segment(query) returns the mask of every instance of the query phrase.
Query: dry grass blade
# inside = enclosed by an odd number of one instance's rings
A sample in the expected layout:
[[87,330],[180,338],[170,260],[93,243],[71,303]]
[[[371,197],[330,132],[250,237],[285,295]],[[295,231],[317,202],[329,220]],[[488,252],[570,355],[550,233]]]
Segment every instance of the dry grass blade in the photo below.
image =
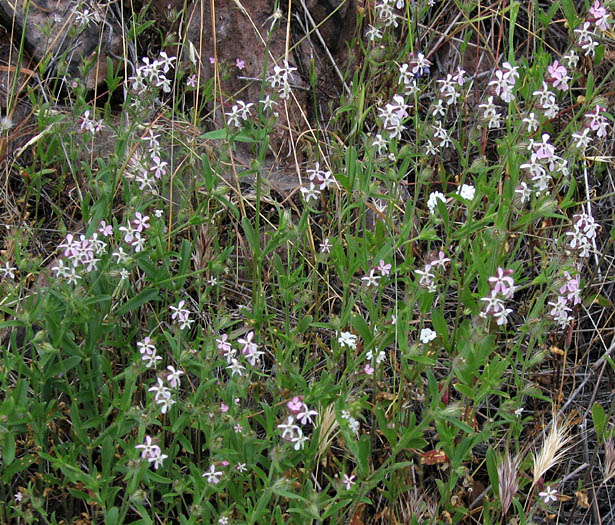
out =
[[518,457],[511,458],[509,451],[507,450],[497,466],[498,476],[499,494],[502,507],[502,516],[506,515],[514,497],[517,492],[519,487],[518,482],[518,471],[520,462]]
[[605,451],[604,470],[604,483],[608,482],[611,479],[615,478],[615,440],[611,438],[607,440],[604,444]]
[[319,460],[325,455],[331,444],[339,432],[339,426],[335,414],[335,408],[333,404],[324,409],[318,419],[317,427],[320,429],[318,451],[318,456]]
[[572,439],[570,432],[570,421],[561,421],[555,416],[548,434],[544,438],[542,446],[539,452],[533,454],[533,476],[532,487],[535,486],[545,473],[561,461],[564,457],[567,451],[573,446],[568,444]]

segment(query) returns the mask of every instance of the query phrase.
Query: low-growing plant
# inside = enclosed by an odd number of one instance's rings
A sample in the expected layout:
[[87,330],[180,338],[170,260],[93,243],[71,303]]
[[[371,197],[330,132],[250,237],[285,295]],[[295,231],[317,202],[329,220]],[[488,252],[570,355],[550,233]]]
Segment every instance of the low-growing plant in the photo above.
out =
[[[309,70],[310,112],[304,112],[295,94],[303,85],[287,39],[287,53],[263,66],[260,99],[247,101],[200,77],[195,45],[169,39],[159,52],[106,69],[108,93],[94,99],[78,79],[66,94],[42,84],[30,90],[33,136],[23,148],[3,159],[7,224],[1,253],[0,388],[0,518],[1,522],[210,523],[537,523],[558,514],[571,522],[613,513],[596,495],[610,490],[615,477],[612,408],[604,410],[603,373],[612,362],[611,276],[612,270],[611,86],[611,13],[608,4],[556,1],[546,10],[539,4],[383,0],[356,9],[358,33],[348,45],[351,65],[327,124],[321,122],[316,68]],[[272,137],[285,132],[297,184],[285,194],[270,181],[281,154],[272,157]],[[295,5],[276,6],[262,33],[265,45],[277,23],[293,24]],[[152,29],[145,10],[131,19],[130,43]],[[0,123],[0,151],[7,151],[19,129],[6,117]],[[212,56],[217,75],[239,74],[245,63],[221,64]],[[77,11],[81,26],[93,15],[84,4]],[[303,113],[303,121],[295,124],[288,115]],[[585,459],[575,457],[585,443]]]

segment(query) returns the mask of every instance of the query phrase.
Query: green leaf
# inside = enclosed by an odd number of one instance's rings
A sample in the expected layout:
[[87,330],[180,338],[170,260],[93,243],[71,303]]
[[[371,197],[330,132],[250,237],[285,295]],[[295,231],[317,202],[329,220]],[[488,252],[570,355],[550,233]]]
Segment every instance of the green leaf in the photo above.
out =
[[119,522],[119,510],[117,507],[113,507],[107,511],[105,517],[105,525],[117,525]]
[[63,360],[56,364],[49,370],[48,375],[50,377],[57,377],[63,374],[70,370],[76,366],[81,362],[81,357],[77,356],[73,356]]
[[441,309],[436,309],[432,311],[432,323],[434,328],[438,335],[442,338],[445,345],[447,344],[448,340],[448,328],[443,314]]
[[499,479],[497,469],[497,460],[495,451],[490,446],[486,453],[486,462],[488,474],[491,486],[496,496],[499,497]]
[[248,243],[257,261],[260,257],[260,241],[258,235],[250,221],[246,216],[241,220],[244,233],[248,241]]
[[152,288],[147,288],[129,300],[116,311],[117,315],[123,315],[139,308],[147,302],[156,301],[160,300],[157,289]]
[[575,6],[573,0],[561,0],[561,8],[567,21],[569,27],[574,29],[577,25],[577,16]]
[[16,445],[14,436],[12,432],[8,432],[5,436],[4,442],[2,448],[2,454],[3,466],[8,466],[15,460]]
[[178,271],[178,277],[176,283],[179,290],[183,287],[185,280],[185,276],[188,272],[191,259],[192,247],[192,243],[186,239],[184,239],[181,246],[180,251],[180,265]]
[[600,404],[596,402],[592,408],[592,417],[597,437],[599,443],[602,443],[604,438],[604,433],[606,426],[607,417],[604,408]]

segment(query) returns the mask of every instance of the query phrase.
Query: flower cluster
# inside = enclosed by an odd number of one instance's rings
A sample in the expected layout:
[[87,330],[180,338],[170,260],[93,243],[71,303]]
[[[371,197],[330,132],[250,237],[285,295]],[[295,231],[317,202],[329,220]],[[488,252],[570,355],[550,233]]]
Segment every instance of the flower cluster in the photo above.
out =
[[383,363],[386,359],[386,353],[383,351],[375,351],[369,350],[366,355],[367,362],[363,369],[364,373],[368,375],[373,375],[376,366],[378,366]]
[[588,257],[592,246],[592,242],[595,238],[598,229],[598,225],[590,214],[584,213],[573,215],[574,222],[572,231],[565,232],[568,237],[569,235],[569,241],[568,246],[573,250],[577,251],[579,256],[583,258]]
[[382,123],[383,129],[389,132],[389,138],[392,139],[399,138],[405,129],[403,122],[408,116],[408,107],[402,95],[393,95],[393,102],[386,104],[384,108],[378,108],[378,115]]
[[417,53],[416,56],[412,53],[411,53],[409,62],[399,66],[399,83],[403,85],[404,93],[406,95],[410,95],[416,93],[418,89],[416,81],[422,76],[429,75],[431,63],[424,55],[423,53]]
[[602,32],[607,32],[610,28],[609,13],[599,0],[595,0],[594,4],[590,8],[588,12],[587,19],[591,23],[593,23],[598,30]]
[[293,76],[293,72],[297,70],[297,68],[290,66],[286,60],[284,60],[284,66],[275,65],[273,74],[268,77],[267,80],[272,89],[277,89],[281,99],[289,99],[291,88],[290,82]]
[[80,118],[80,129],[89,133],[94,134],[98,133],[102,129],[103,123],[103,119],[95,120],[90,117],[90,110],[86,110]]
[[250,120],[251,115],[250,110],[254,103],[246,103],[238,99],[237,103],[232,106],[231,112],[225,113],[228,117],[227,121],[228,125],[237,127],[241,127],[242,123]]
[[584,152],[587,147],[592,143],[592,132],[595,132],[597,137],[603,139],[607,136],[608,130],[608,121],[604,114],[605,109],[599,105],[596,105],[593,111],[585,115],[583,128],[581,132],[576,132],[572,134],[572,138],[576,140],[575,145],[580,151]]
[[140,445],[136,445],[135,448],[141,450],[141,459],[145,459],[155,467],[156,471],[163,463],[164,459],[168,458],[167,454],[163,454],[161,449],[156,443],[158,438],[153,438],[146,434],[144,443]]
[[428,344],[432,341],[437,338],[437,333],[433,330],[429,328],[422,328],[419,337],[420,341],[424,344]]
[[323,191],[331,186],[336,182],[332,176],[331,171],[320,169],[319,163],[315,161],[315,168],[307,171],[309,179],[309,186],[302,186],[300,189],[303,197],[306,202],[319,199],[321,191]]
[[341,346],[350,348],[351,349],[356,349],[358,341],[357,336],[349,332],[341,332],[338,338],[338,342]]
[[[550,142],[550,136],[546,133],[542,135],[542,142],[538,142],[530,141],[529,147],[531,152],[529,162],[523,164],[519,167],[532,183],[532,189],[539,195],[545,192],[548,193],[550,183],[552,179],[551,173],[557,173],[565,177],[569,174],[568,164],[567,160],[560,157],[555,153],[555,148]],[[522,194],[522,203],[529,199],[528,187],[526,182],[522,189],[517,188],[517,192]]]
[[157,350],[150,337],[148,336],[141,341],[137,343],[137,347],[141,355],[141,359],[145,364],[146,368],[155,368],[157,361],[163,360],[161,356],[157,355]]
[[171,81],[166,75],[173,66],[173,62],[177,59],[173,56],[169,57],[163,50],[158,59],[151,61],[147,56],[142,59],[142,65],[136,67],[135,76],[129,78],[132,89],[136,94],[140,95],[144,93],[148,86],[154,86],[161,89],[166,93],[171,93]]
[[[222,334],[216,341],[217,348],[225,359],[228,365],[226,369],[230,371],[232,377],[236,375],[241,376],[246,367],[242,365],[237,357],[237,350],[232,346],[227,334]],[[254,332],[250,330],[244,338],[240,338],[236,341],[242,346],[240,353],[249,364],[254,368],[260,361],[260,356],[265,353],[260,351],[258,346],[254,341]]]
[[293,449],[298,450],[303,449],[305,444],[309,437],[304,434],[303,430],[299,424],[304,425],[314,425],[312,418],[318,415],[317,411],[309,409],[301,397],[296,396],[286,403],[287,410],[289,414],[285,418],[284,422],[277,426],[282,432],[281,437],[293,443]]
[[568,82],[572,78],[568,76],[566,67],[555,60],[553,64],[549,65],[547,69],[547,76],[546,81],[550,84],[556,89],[563,91],[569,89]]
[[488,125],[488,129],[497,128],[501,127],[502,116],[495,104],[494,105],[493,99],[494,97],[490,95],[487,99],[487,102],[479,105],[479,108],[483,109],[483,119],[487,121]]
[[[167,387],[161,377],[157,377],[157,384],[149,388],[148,391],[154,393],[154,402],[161,407],[161,413],[165,415],[175,403],[175,401],[172,397],[172,392],[171,388]],[[177,373],[173,367],[169,367],[173,370],[171,374],[173,380],[177,379],[173,384],[178,384],[179,379]]]
[[180,330],[182,330],[186,328],[190,328],[194,320],[190,318],[191,312],[183,306],[186,304],[186,300],[181,300],[177,306],[171,306],[168,308],[172,311],[171,318],[172,320],[176,321],[179,326]]
[[394,8],[400,9],[403,8],[404,0],[380,0],[382,1],[375,6],[377,16],[383,27],[387,27],[391,26],[398,27],[397,16],[394,11]]
[[508,62],[504,62],[501,68],[494,72],[494,78],[487,84],[490,86],[492,94],[499,97],[503,102],[508,103],[516,99],[513,92],[516,81],[519,77],[518,66],[513,66]]
[[550,119],[555,117],[558,113],[560,108],[556,101],[556,96],[549,88],[547,81],[543,81],[541,89],[533,92],[533,95],[536,99],[535,107],[542,110],[546,118]]
[[351,415],[347,410],[343,410],[341,414],[341,418],[347,422],[348,427],[355,436],[358,436],[360,428],[360,424],[358,420]]
[[[386,276],[390,274],[391,264],[387,264],[384,260],[380,260],[379,264],[374,268],[370,270],[369,274],[361,278],[366,287],[377,286],[379,280],[382,276]],[[380,275],[375,274],[378,272]]]
[[68,265],[61,259],[58,260],[56,266],[52,267],[57,277],[64,279],[69,284],[76,284],[81,277],[77,272],[78,270],[87,273],[96,270],[101,255],[105,253],[107,249],[107,245],[104,240],[98,238],[98,233],[95,233],[89,238],[82,234],[77,238],[71,234],[67,234],[63,242],[57,246],[63,250],[63,254],[68,260]]
[[481,299],[485,304],[484,309],[479,316],[483,317],[492,316],[496,321],[498,326],[506,325],[508,321],[508,316],[513,310],[506,308],[505,300],[513,297],[515,289],[513,275],[514,271],[510,269],[505,269],[498,267],[496,275],[487,278],[491,289],[489,295]]
[[133,247],[136,253],[140,252],[144,249],[146,240],[144,233],[150,226],[149,221],[149,216],[143,215],[139,212],[135,212],[135,217],[132,221],[128,221],[126,225],[118,228],[123,234],[123,239],[125,243]]
[[440,93],[448,105],[456,105],[461,96],[459,88],[464,86],[466,72],[462,69],[459,66],[455,74],[447,74],[446,78],[438,80],[439,88]]
[[415,274],[419,277],[419,285],[424,288],[433,293],[437,290],[435,282],[436,272],[438,268],[442,269],[444,271],[448,262],[450,262],[450,258],[447,258],[445,254],[442,250],[439,250],[437,254],[431,254],[429,255],[425,264],[423,270],[415,270]]
[[134,178],[139,184],[140,191],[147,190],[157,194],[157,189],[156,184],[167,172],[167,162],[161,159],[163,156],[159,140],[160,135],[156,134],[153,128],[149,127],[147,133],[140,138],[145,147],[146,144],[147,156],[143,154],[140,147],[139,152],[130,159],[127,174],[127,178]]
[[581,303],[581,299],[580,274],[573,277],[568,271],[564,271],[562,281],[558,289],[558,294],[553,302],[552,300],[547,304],[552,307],[548,314],[561,328],[565,328],[570,323],[571,319],[570,313],[573,307]]

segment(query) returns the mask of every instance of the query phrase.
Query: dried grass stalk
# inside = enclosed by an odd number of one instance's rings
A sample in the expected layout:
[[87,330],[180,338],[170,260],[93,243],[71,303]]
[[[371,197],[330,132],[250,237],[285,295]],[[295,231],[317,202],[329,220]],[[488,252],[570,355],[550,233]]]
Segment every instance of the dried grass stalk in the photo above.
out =
[[542,446],[539,452],[533,454],[533,464],[534,462],[532,487],[536,485],[543,475],[563,459],[565,455],[573,446],[569,444],[573,436],[569,435],[570,429],[570,421],[560,422],[557,417],[554,417],[551,427],[543,442]]
[[499,494],[502,507],[502,516],[506,515],[514,497],[517,492],[519,487],[518,482],[518,471],[520,462],[518,457],[511,458],[509,451],[507,449],[497,466],[498,476]]

